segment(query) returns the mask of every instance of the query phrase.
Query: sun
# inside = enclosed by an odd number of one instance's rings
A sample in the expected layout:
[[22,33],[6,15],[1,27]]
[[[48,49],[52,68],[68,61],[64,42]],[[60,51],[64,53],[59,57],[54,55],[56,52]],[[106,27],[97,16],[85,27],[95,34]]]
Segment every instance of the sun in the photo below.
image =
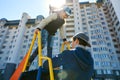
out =
[[65,3],[65,0],[50,0],[50,3],[49,4],[53,7],[57,8],[61,8]]

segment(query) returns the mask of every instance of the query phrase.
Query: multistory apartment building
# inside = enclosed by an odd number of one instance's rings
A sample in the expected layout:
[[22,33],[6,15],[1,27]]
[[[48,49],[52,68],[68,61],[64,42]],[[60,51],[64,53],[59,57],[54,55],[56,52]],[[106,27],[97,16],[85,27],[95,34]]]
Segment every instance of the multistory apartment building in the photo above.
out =
[[[91,45],[92,45],[91,50],[90,48],[86,48],[92,53],[92,57],[94,58],[94,70],[95,68],[94,78],[99,80],[100,79],[108,80],[106,79],[113,80],[111,79],[116,80],[117,78],[120,74],[120,63],[118,59],[118,54],[117,56],[116,48],[118,51],[118,48],[114,46],[113,37],[111,36],[111,32],[109,30],[109,23],[107,21],[106,14],[104,13],[104,9],[102,0],[98,0],[96,3],[82,2],[78,4],[78,0],[66,0],[66,5],[70,7],[71,7],[72,11],[72,15],[67,19],[66,20],[66,24],[64,26],[64,31],[65,35],[68,40],[76,33],[79,32],[83,32],[87,35],[89,36]],[[54,9],[56,8],[52,8],[50,12],[54,12]]]
[[[43,16],[41,15],[37,16],[36,19],[30,19],[30,17],[27,13],[23,13],[22,18],[19,20],[10,20],[10,21],[6,19],[4,19],[4,18],[0,20],[0,63],[1,61],[0,66],[0,71],[1,73],[5,73],[6,74],[6,78],[10,77],[8,76],[7,75],[9,74],[14,71],[14,70],[23,58],[24,56],[27,52],[29,48],[33,37],[34,31],[36,29],[36,25],[43,19]],[[38,67],[37,64],[37,58],[32,64],[31,69],[34,69]],[[37,46],[38,44],[36,39],[32,52],[33,52]],[[46,47],[43,50],[43,55],[46,55],[47,52]],[[43,39],[47,34],[46,32],[43,37],[42,35]]]
[[118,0],[105,0],[103,6],[103,8],[107,22],[108,22],[108,26],[110,33],[112,37],[112,41],[114,42],[114,46],[116,50],[117,55],[120,62],[120,12],[119,7],[120,1]]
[[110,34],[108,26],[110,24],[108,23],[107,22],[102,5],[103,4],[99,1],[95,2],[97,3],[92,3],[86,2],[80,3],[80,9],[82,25],[81,27],[83,28],[83,32],[84,32],[89,35],[91,46],[92,44],[91,50],[92,56],[93,54],[94,62],[94,70],[95,68],[94,78],[98,79],[102,79],[106,80],[108,79],[112,79],[116,80],[118,78],[115,76],[119,76],[120,70],[119,66],[120,67],[118,58],[116,52],[116,48],[114,46],[111,35]]

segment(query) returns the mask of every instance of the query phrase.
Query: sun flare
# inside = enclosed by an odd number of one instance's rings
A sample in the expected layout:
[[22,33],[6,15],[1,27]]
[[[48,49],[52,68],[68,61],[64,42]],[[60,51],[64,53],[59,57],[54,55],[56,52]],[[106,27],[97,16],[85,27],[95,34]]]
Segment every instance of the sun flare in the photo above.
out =
[[50,0],[50,5],[57,8],[61,8],[65,3],[65,0]]

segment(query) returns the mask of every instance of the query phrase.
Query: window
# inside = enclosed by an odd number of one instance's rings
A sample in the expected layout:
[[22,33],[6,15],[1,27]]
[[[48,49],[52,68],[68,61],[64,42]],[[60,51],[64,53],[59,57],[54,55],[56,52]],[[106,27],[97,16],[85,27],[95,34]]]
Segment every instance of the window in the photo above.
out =
[[17,31],[13,32],[16,33],[16,32]]
[[97,45],[97,43],[98,42],[94,41],[93,40],[92,45]]
[[106,37],[106,40],[110,40],[110,38],[108,37]]
[[98,15],[102,16],[104,14],[101,13]]
[[98,51],[100,49],[96,48],[93,48],[93,51]]
[[86,25],[86,23],[82,23],[82,25]]
[[6,66],[5,62],[4,64],[3,62],[3,66]]
[[28,35],[24,35],[24,36],[27,40],[28,36]]
[[116,63],[112,63],[112,67],[117,67],[117,64]]
[[119,71],[116,71],[116,75],[120,75]]
[[15,37],[16,36],[13,36],[13,40]]
[[84,12],[84,10],[81,10],[81,12]]
[[92,24],[92,21],[88,21],[89,24]]
[[30,31],[33,32],[34,32],[34,28],[33,30]]
[[118,31],[120,31],[120,27],[119,26]]
[[104,18],[101,18],[101,20],[104,20]]
[[6,36],[6,38],[9,38],[9,36]]
[[7,47],[5,46],[1,47],[3,48]]
[[24,43],[28,42],[26,41],[28,40],[24,40]]
[[[98,58],[98,54],[94,54],[94,58],[98,59],[96,58]],[[94,63],[97,65],[97,62]]]
[[106,70],[103,70],[103,73],[106,74],[107,74]]
[[86,8],[86,11],[90,11],[89,7],[87,10]]
[[88,16],[88,19],[92,19],[92,17],[90,16]]
[[11,59],[11,57],[9,57],[9,62]]
[[91,36],[91,39],[96,39],[96,36]]
[[85,16],[85,14],[81,14],[81,16]]
[[96,17],[96,16],[92,16],[93,19],[98,17]]
[[33,36],[33,34],[30,35]]
[[117,21],[116,26],[120,25],[119,24],[119,21]]
[[32,39],[29,39],[29,41],[32,41]]
[[112,52],[112,49],[109,49],[109,52]]
[[0,35],[1,38],[3,35]]
[[8,51],[7,53],[8,55],[10,51]]
[[82,17],[82,21],[85,21],[87,19],[83,18]]
[[83,30],[86,30],[88,28],[84,27],[83,26]]
[[90,25],[90,28],[94,28],[94,26]]
[[16,45],[13,45],[13,49],[15,46]]
[[17,34],[16,37],[18,36]]
[[28,33],[29,33],[29,31],[25,32]]
[[97,70],[97,74],[102,74],[102,71],[101,70]]
[[26,48],[26,45],[23,45],[23,48]]
[[111,70],[107,70],[107,74],[112,74],[112,71]]
[[87,15],[91,15],[91,13],[87,13]]
[[4,30],[1,32],[4,33],[6,31]]
[[12,45],[10,45],[9,48],[12,48]]
[[21,56],[20,59],[21,61],[23,58],[23,56]]
[[95,23],[99,23],[99,20],[94,20]]
[[13,53],[13,51],[10,52]]
[[30,46],[30,44],[27,45]]
[[3,51],[0,51],[0,54],[3,54]]
[[108,28],[104,27],[102,28],[105,30]]
[[84,32],[87,36],[88,36],[88,32]]
[[111,43],[107,43],[107,46],[111,46]]
[[105,25],[105,22],[102,22],[102,25]]
[[54,43],[54,46],[58,46],[58,43]]
[[54,37],[54,40],[58,40],[58,37]]
[[8,57],[6,57],[5,60],[8,60]]

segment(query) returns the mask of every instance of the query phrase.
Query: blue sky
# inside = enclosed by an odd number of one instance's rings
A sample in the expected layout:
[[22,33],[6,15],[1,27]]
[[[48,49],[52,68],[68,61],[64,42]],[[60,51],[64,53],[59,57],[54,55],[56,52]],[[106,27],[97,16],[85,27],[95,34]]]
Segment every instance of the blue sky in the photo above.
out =
[[[29,14],[30,17],[31,15],[31,18],[36,18],[36,16],[41,15],[46,16],[44,17],[48,16],[49,12],[49,1],[51,0],[0,0],[0,20],[2,18],[6,18],[8,20],[14,20],[21,19],[22,13],[25,12]],[[78,0],[82,2],[83,1],[89,1],[87,0]]]

